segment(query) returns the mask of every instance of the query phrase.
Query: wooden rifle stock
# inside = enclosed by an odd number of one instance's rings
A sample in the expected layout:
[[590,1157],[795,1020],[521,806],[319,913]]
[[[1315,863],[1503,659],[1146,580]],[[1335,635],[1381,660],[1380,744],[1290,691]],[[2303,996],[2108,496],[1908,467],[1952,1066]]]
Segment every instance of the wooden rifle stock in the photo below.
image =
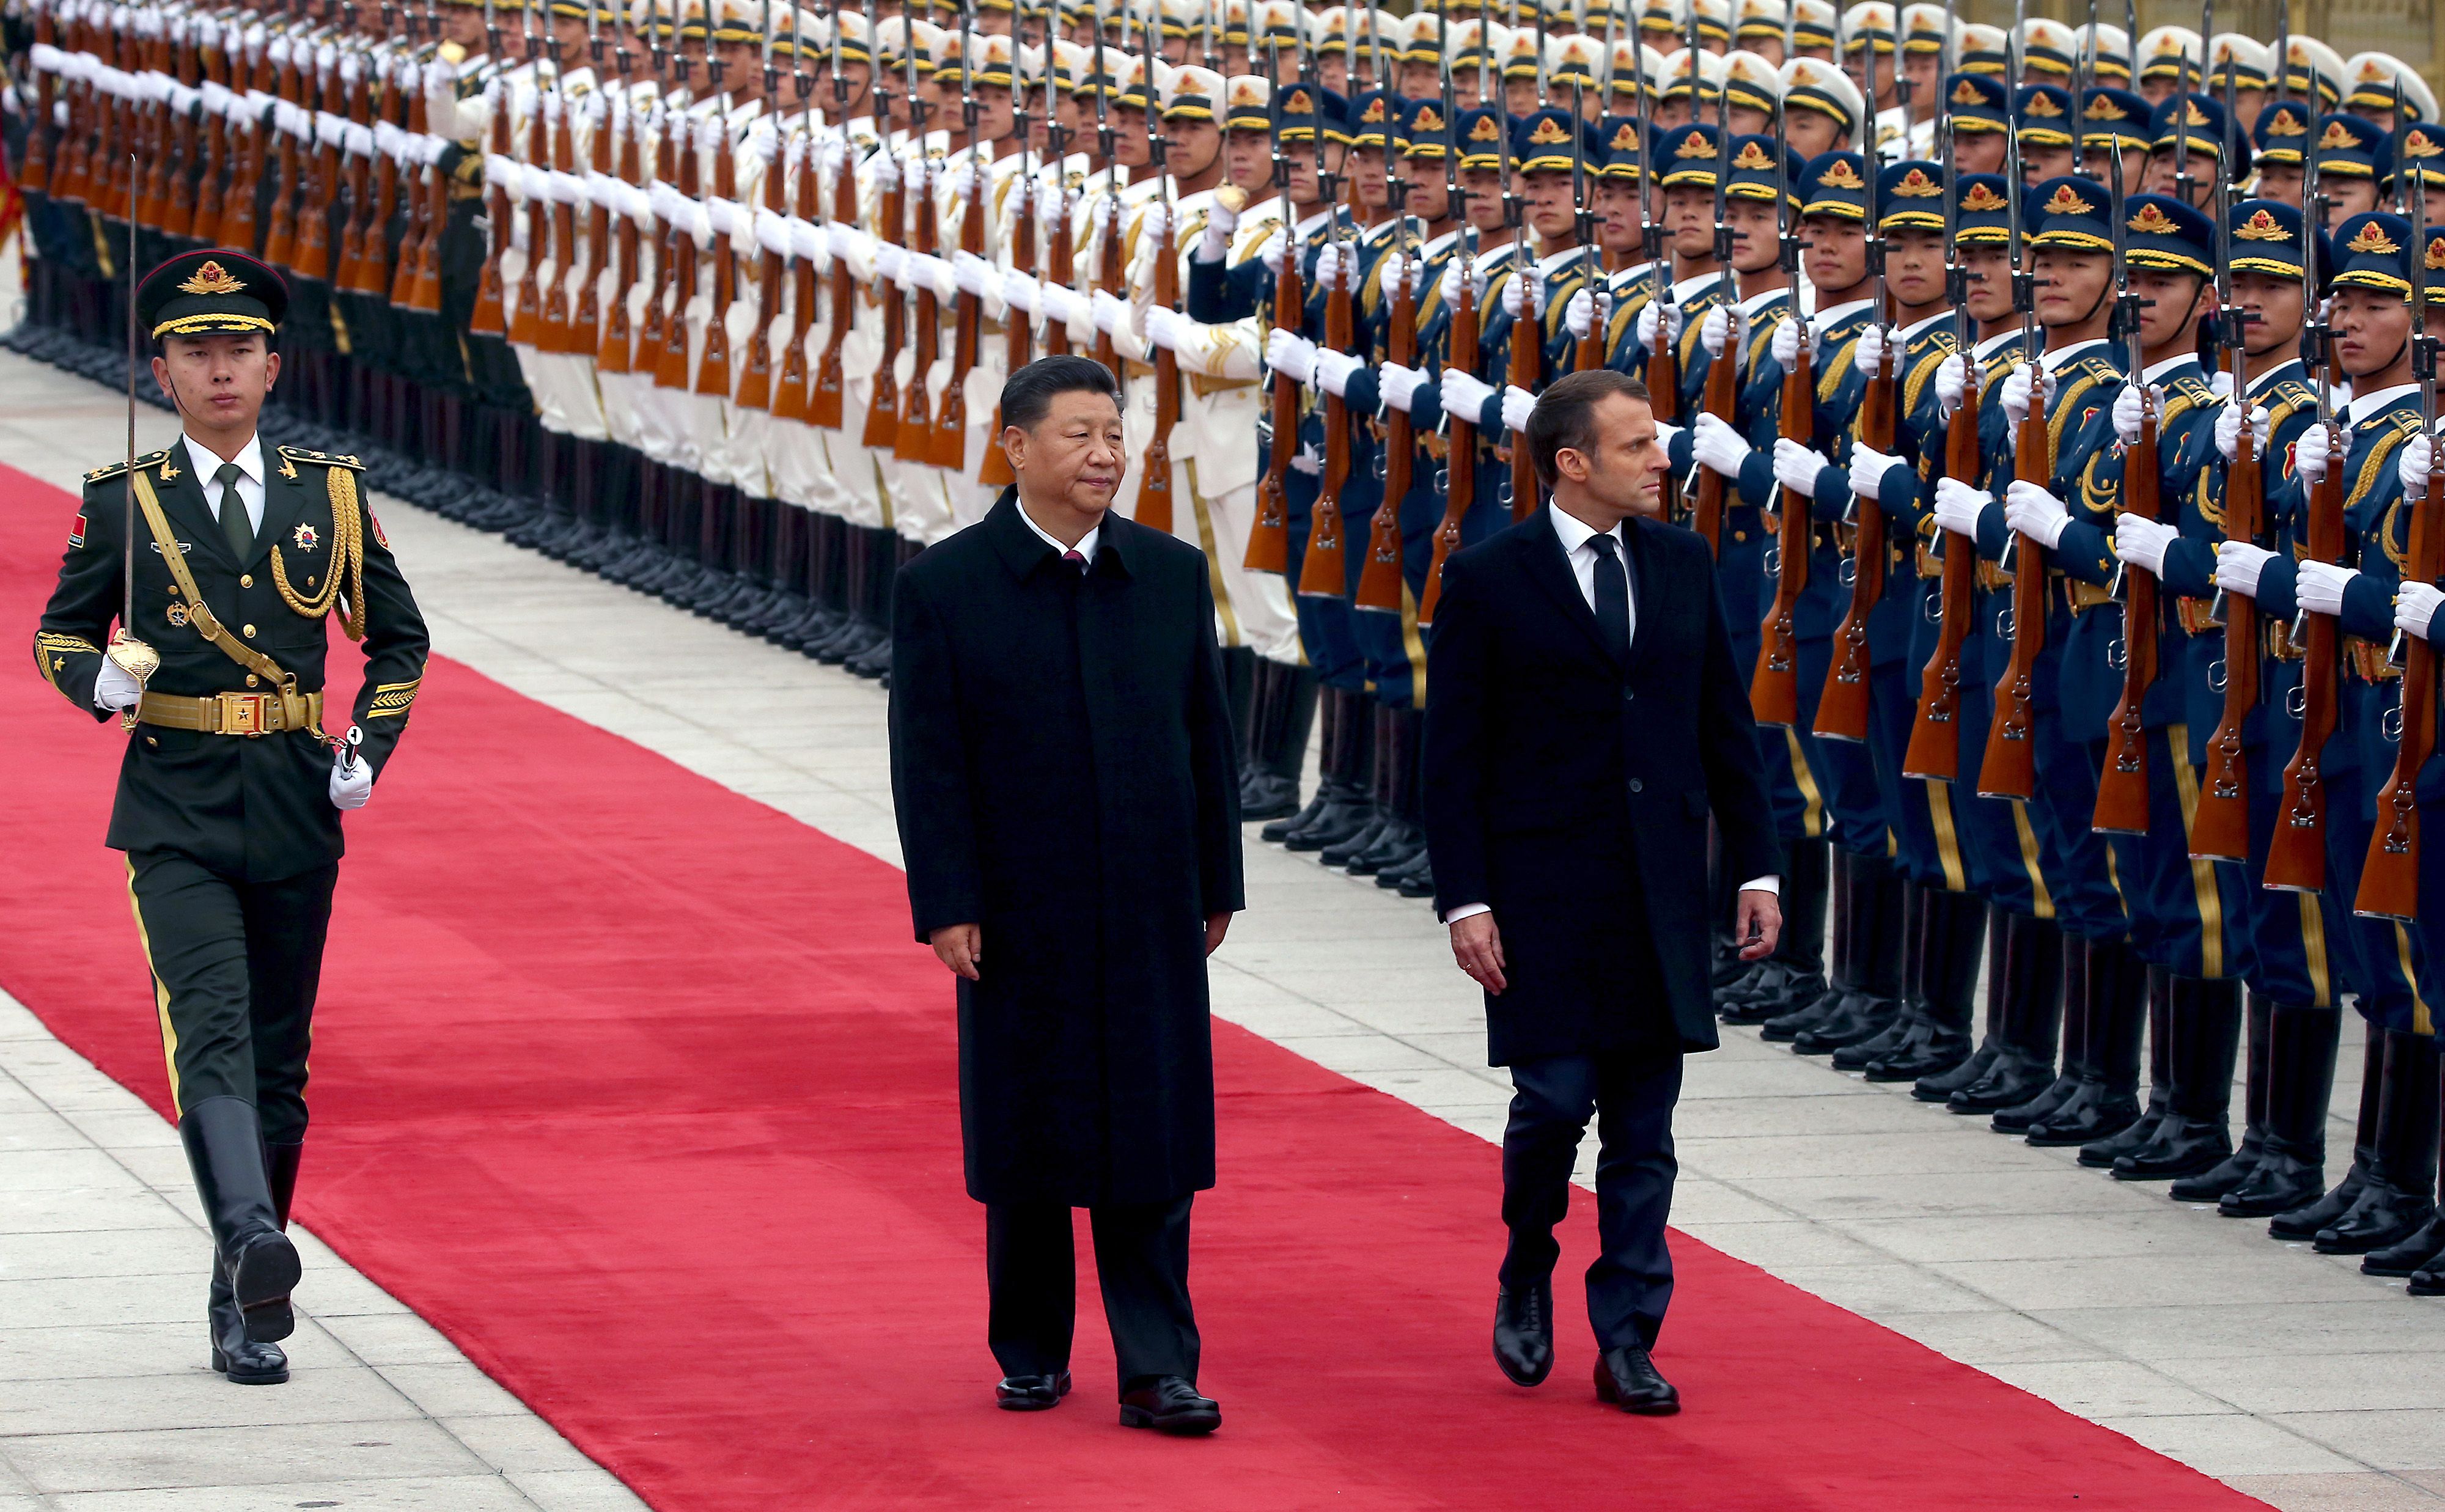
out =
[[[1413,419],[1405,407],[1390,406],[1385,419],[1386,476],[1384,496],[1371,522],[1368,553],[1354,603],[1360,608],[1399,613],[1404,587],[1404,558],[1399,509],[1413,481],[1416,439]],[[1397,256],[1392,268],[1387,356],[1390,364],[1407,367],[1415,365],[1415,303],[1409,288],[1409,260]]]
[[[1177,353],[1158,344],[1154,352],[1155,415],[1153,430],[1144,456],[1135,520],[1149,529],[1167,532],[1172,531],[1176,505],[1169,439],[1182,413],[1181,383]],[[1177,309],[1179,302],[1179,258],[1174,233],[1167,226],[1155,252],[1153,301],[1158,308]]]
[[[504,306],[505,287],[501,262],[510,249],[513,228],[512,211],[506,188],[489,181],[488,175],[485,189],[491,245],[482,266],[470,328],[472,334],[506,336],[509,330]],[[488,150],[496,155],[507,156],[511,146],[509,117],[513,97],[505,81],[491,115]]]
[[[2418,916],[2420,830],[2417,787],[2420,772],[2436,748],[2438,662],[2431,641],[2405,633],[2402,638],[2403,666],[2399,686],[2399,740],[2394,771],[2376,799],[2376,825],[2366,855],[2353,910],[2362,917],[2416,922]],[[2411,517],[2408,563],[2402,581],[2434,586],[2445,572],[2445,533],[2436,529],[2430,493],[2403,503]]]
[[[51,90],[52,73],[33,68],[34,112],[28,128],[26,153],[20,177],[20,187],[28,194],[47,194],[50,187],[52,144],[55,114]],[[49,9],[36,10],[34,20],[34,40],[42,45],[55,47],[58,40],[55,21]]]
[[[295,136],[279,128],[276,107],[271,128],[279,138],[271,214],[257,255],[276,269],[287,271],[296,246],[299,193],[304,171]],[[277,99],[302,110],[302,87],[297,77],[296,52],[303,42],[293,37],[289,62],[279,65]]]
[[[736,297],[736,268],[730,234],[717,231],[708,251],[714,272],[714,287],[702,350],[700,354],[693,389],[699,395],[726,399],[733,393],[726,315]],[[719,109],[705,119],[713,136],[714,180],[712,196],[736,203],[734,150]],[[692,265],[696,250],[692,236],[681,242]],[[733,212],[745,215],[744,206]],[[685,322],[674,320],[683,330]]]
[[[967,429],[966,383],[977,363],[981,334],[981,301],[978,295],[961,289],[957,295],[952,365],[939,411],[934,418],[930,453],[933,465],[964,476]],[[961,224],[960,250],[981,259],[985,250],[985,202],[991,191],[989,161],[980,147],[970,146],[974,177]]]
[[[742,409],[772,410],[774,394],[771,338],[784,269],[781,255],[762,246],[759,237],[756,317],[733,403]],[[759,207],[777,215],[783,212],[782,186],[786,169],[779,153],[765,166]],[[739,215],[752,214],[742,204]]]
[[[1541,391],[1543,354],[1540,311],[1525,299],[1529,285],[1521,281],[1523,313],[1514,321],[1509,335],[1506,383],[1533,394]],[[1512,496],[1510,513],[1514,523],[1529,517],[1539,503],[1540,492],[1525,435],[1513,438],[1509,445]],[[1524,247],[1513,255],[1513,280],[1525,281],[1529,272]]]
[[[905,340],[905,293],[894,280],[879,279],[876,286],[881,290],[884,344],[862,440],[867,447],[879,451],[892,449],[898,433],[900,399],[896,364]],[[878,231],[892,235],[905,235],[905,182],[895,182],[879,196]],[[917,377],[922,385],[922,368]]]
[[[579,281],[567,347],[573,354],[591,357],[600,352],[602,342],[601,282],[607,263],[611,237],[611,212],[589,196],[587,226],[587,262]],[[617,129],[607,96],[602,96],[605,107],[589,137],[588,166],[594,174],[607,176],[613,167],[608,146],[609,136]]]
[[[811,420],[811,366],[806,347],[816,311],[818,289],[812,257],[793,255],[792,270],[793,320],[771,408],[775,419],[805,422]],[[817,223],[817,179],[819,171],[817,143],[810,140],[800,160],[798,176],[789,196],[796,217]],[[775,162],[773,171],[782,171],[786,157]],[[834,309],[846,315],[847,305],[836,302]]]
[[[1015,192],[1021,196],[1012,230],[1012,267],[1024,272],[1036,267],[1036,186],[1033,176],[1022,174]],[[999,489],[1013,485],[1016,476],[999,440],[1003,427],[998,400],[980,468],[979,482],[985,487]],[[1033,359],[1033,332],[1031,319],[1022,309],[1011,308],[1005,314],[1006,373],[1016,373]]]
[[[1449,556],[1461,547],[1463,522],[1474,504],[1475,466],[1478,442],[1475,424],[1451,417],[1446,446],[1446,508],[1435,534],[1431,562],[1419,602],[1418,622],[1422,627],[1431,625],[1439,602],[1444,570]],[[1473,366],[1479,341],[1479,321],[1469,279],[1462,279],[1451,319],[1448,346],[1450,362],[1465,373]]]
[[1607,328],[1609,322],[1611,300],[1601,271],[1588,283],[1593,308],[1591,317],[1591,335],[1575,343],[1573,371],[1588,371],[1604,365]]
[[[1324,396],[1325,457],[1320,491],[1312,510],[1310,535],[1297,588],[1298,594],[1338,598],[1347,595],[1345,522],[1341,511],[1341,496],[1352,468],[1350,420],[1344,398],[1327,392]],[[1351,257],[1341,258],[1325,304],[1325,347],[1334,351],[1347,351],[1353,342],[1352,302],[1349,285],[1355,248],[1353,243]]]
[[[545,351],[563,354],[576,351],[575,314],[569,292],[576,257],[575,206],[558,196],[556,183],[548,208],[552,242],[550,281],[543,282],[539,259],[535,280],[542,323],[539,345]],[[573,172],[572,103],[564,100],[560,120],[546,121],[550,169],[564,175]]]
[[[1059,210],[1052,233],[1046,260],[1047,281],[1067,289],[1075,289],[1074,230],[1066,189],[1062,189]],[[1046,355],[1068,355],[1073,347],[1066,323],[1047,320],[1044,339]],[[1056,162],[1053,167],[1055,186],[1063,183],[1063,170]]]
[[[525,276],[520,279],[513,303],[508,308],[509,321],[508,339],[513,344],[543,348],[542,297],[537,285],[549,258],[550,203],[538,201],[528,208],[529,245]],[[526,153],[523,162],[548,167],[551,153],[545,140],[544,97],[538,92],[526,130]],[[504,89],[502,108],[507,111],[511,91]],[[506,247],[510,227],[505,222],[503,233]]]
[[[685,313],[694,297],[697,279],[697,253],[692,228],[673,222],[665,227],[660,262],[662,283],[670,292],[666,298],[658,291],[648,307],[649,339],[652,344],[655,386],[685,391],[689,385]],[[684,116],[674,121],[666,118],[662,153],[666,167],[676,164],[676,177],[663,174],[660,181],[673,181],[683,198],[694,199],[699,192],[698,162]]]
[[[2048,608],[2048,552],[2034,541],[2022,535],[2015,545],[2016,562],[2012,594],[2012,644],[2006,665],[1994,689],[1994,712],[1978,786],[1980,795],[2027,799],[2035,788],[2033,684],[2036,663],[2044,648]],[[2052,473],[2051,440],[2041,384],[2034,385],[2029,412],[2021,424],[2016,446],[2018,478],[2047,486]]]
[[[1278,368],[1271,375],[1271,442],[1267,469],[1260,483],[1257,513],[1242,566],[1251,570],[1287,573],[1287,479],[1290,462],[1299,446],[1299,384]],[[1299,268],[1301,249],[1294,245],[1286,247],[1274,295],[1274,328],[1296,331],[1304,305]]]
[[[2321,763],[2323,749],[2338,726],[2341,669],[2338,624],[2335,617],[2305,611],[2301,728],[2298,749],[2286,769],[2284,791],[2263,876],[2263,886],[2286,890],[2317,891],[2325,884],[2325,797]],[[2341,468],[2330,461],[2326,476],[2308,491],[2306,559],[2339,563],[2345,549]]]
[[[1121,244],[1123,208],[1116,196],[1111,196],[1112,205],[1111,219],[1097,235],[1097,266],[1093,286],[1119,298],[1128,297]],[[1092,350],[1093,359],[1119,377],[1122,372],[1112,335],[1098,325]]]
[[[1943,551],[1938,596],[1940,618],[1936,645],[1923,671],[1919,705],[1902,765],[1905,776],[1955,782],[1959,776],[1964,648],[1975,613],[1977,549],[1974,537],[1953,532],[1939,532]],[[1965,354],[1967,376],[1962,403],[1948,425],[1945,475],[1966,482],[1977,478],[1980,451],[1978,437],[1983,391],[1974,353]]]
[[[1725,495],[1728,479],[1713,469],[1701,464],[1697,468],[1697,497],[1692,510],[1691,526],[1708,544],[1710,552],[1720,556]],[[1709,363],[1702,397],[1702,409],[1729,424],[1735,420],[1737,410],[1737,378],[1735,356],[1728,344],[1725,355]],[[1743,335],[1738,322],[1733,323],[1731,340],[1739,340]]]
[[[914,292],[912,343],[914,358],[910,381],[900,391],[900,410],[892,441],[893,456],[904,461],[925,463],[931,460],[930,372],[939,354],[940,309],[938,292],[926,280],[920,278]],[[931,161],[919,151],[918,188],[910,211],[913,217],[911,250],[922,256],[939,252],[938,224],[933,200]]]
[[[2228,593],[2224,600],[2224,700],[2218,725],[2210,738],[2193,821],[2190,853],[2194,857],[2243,862],[2249,857],[2248,778],[2244,726],[2260,702],[2260,622],[2254,598]],[[2229,540],[2255,543],[2264,523],[2264,467],[2256,450],[2254,426],[2241,425],[2236,453],[2226,477],[2224,527]],[[2233,402],[2247,404],[2246,395],[2237,391]]]
[[[1806,585],[1813,526],[1812,500],[1788,488],[1779,489],[1778,558],[1775,593],[1761,626],[1761,647],[1749,692],[1755,719],[1762,724],[1788,727],[1798,722],[1796,662],[1798,651],[1796,607]],[[1782,383],[1780,437],[1808,445],[1814,439],[1813,354],[1803,323],[1800,349]],[[1789,319],[1801,321],[1796,303]]]
[[[806,402],[806,420],[812,425],[838,431],[845,423],[845,345],[854,325],[857,291],[847,257],[835,257],[831,263],[829,293],[831,327]],[[854,167],[845,144],[842,164],[835,177],[830,221],[854,228],[858,216]],[[820,171],[815,157],[812,152],[804,169],[811,178]],[[802,202],[812,203],[809,193],[801,193]]]
[[[2156,677],[2159,659],[2159,586],[2154,575],[2127,568],[2122,575],[2123,601],[2124,683],[2120,698],[2107,723],[2105,754],[2092,816],[2092,830],[2105,833],[2145,833],[2148,827],[2147,747],[2143,724],[2143,702]],[[2154,521],[2162,508],[2157,423],[2152,403],[2143,414],[2139,437],[2126,449],[2121,488],[2125,513]]]

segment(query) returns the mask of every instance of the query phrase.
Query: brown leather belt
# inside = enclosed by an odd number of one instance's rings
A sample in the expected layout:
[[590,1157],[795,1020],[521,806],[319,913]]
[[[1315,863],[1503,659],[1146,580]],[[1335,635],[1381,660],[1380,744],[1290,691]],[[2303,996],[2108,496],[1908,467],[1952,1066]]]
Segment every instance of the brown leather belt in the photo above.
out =
[[2346,636],[2344,646],[2346,665],[2365,681],[2376,682],[2398,679],[2401,676],[2401,669],[2389,663],[2387,646],[2358,637]]
[[320,735],[323,694],[286,694],[276,691],[266,693],[227,692],[201,697],[143,693],[139,713],[139,722],[159,727],[220,735],[252,737],[302,730]]
[[2065,602],[2075,616],[2100,606],[2117,602],[2108,588],[2067,577],[2063,581]]
[[2175,599],[2175,609],[2178,622],[2187,635],[2197,637],[2222,627],[2209,618],[2213,601],[2184,596]]
[[2299,662],[2306,660],[2306,647],[2292,640],[2289,621],[2271,619],[2266,623],[2267,654],[2277,661]]

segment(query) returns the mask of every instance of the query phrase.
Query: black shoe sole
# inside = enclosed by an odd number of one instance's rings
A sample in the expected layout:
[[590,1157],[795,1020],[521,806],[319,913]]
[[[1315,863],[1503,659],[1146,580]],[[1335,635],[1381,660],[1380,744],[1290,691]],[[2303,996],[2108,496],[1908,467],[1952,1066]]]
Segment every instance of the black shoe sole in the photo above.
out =
[[1203,1436],[1218,1429],[1222,1419],[1219,1411],[1199,1411],[1167,1415],[1161,1415],[1146,1409],[1124,1406],[1120,1409],[1119,1421],[1122,1427],[1149,1429],[1174,1436]]
[[302,1266],[296,1250],[284,1234],[252,1243],[240,1257],[233,1277],[233,1289],[244,1316],[249,1340],[259,1343],[278,1342],[294,1333],[294,1318],[289,1298],[302,1277]]

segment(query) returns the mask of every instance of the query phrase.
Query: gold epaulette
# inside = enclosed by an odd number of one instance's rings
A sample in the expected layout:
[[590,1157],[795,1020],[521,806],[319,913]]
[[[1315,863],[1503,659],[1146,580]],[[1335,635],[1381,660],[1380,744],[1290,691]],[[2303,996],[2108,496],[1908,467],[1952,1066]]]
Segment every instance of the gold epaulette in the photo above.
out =
[[292,462],[305,463],[327,467],[343,467],[361,472],[364,470],[364,464],[356,456],[328,454],[295,446],[280,445],[275,449],[281,457]]
[[[84,483],[88,485],[121,476],[128,470],[129,462],[119,461],[89,472],[84,476]],[[138,469],[148,467],[168,456],[167,448],[145,454],[135,458],[134,464]]]

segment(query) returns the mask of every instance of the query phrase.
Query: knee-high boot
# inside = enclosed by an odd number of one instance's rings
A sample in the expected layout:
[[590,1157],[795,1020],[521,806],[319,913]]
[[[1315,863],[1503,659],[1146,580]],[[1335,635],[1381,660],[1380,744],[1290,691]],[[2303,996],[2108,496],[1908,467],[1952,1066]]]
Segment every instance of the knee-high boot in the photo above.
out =
[[[1838,869],[1847,877],[1847,852],[1838,853],[1823,840],[1800,839],[1787,842],[1781,897],[1784,925],[1775,952],[1737,996],[1729,987],[1717,992],[1717,1012],[1724,1023],[1764,1024],[1813,1007],[1827,997],[1827,919]],[[1838,924],[1834,948],[1838,958],[1848,947]],[[1768,1039],[1788,1038],[1795,1029],[1766,1033]]]
[[2356,1204],[2363,1189],[2375,1176],[2378,1164],[2377,1131],[2384,1079],[2386,1042],[2383,1033],[2372,1027],[2366,1031],[2357,1112],[2352,1162],[2338,1185],[2304,1205],[2277,1213],[2269,1221],[2268,1237],[2281,1241],[2309,1240]]
[[2162,967],[2145,966],[2146,1034],[2150,1086],[2149,1096],[2141,1114],[2118,1132],[2082,1144],[2077,1158],[2081,1165],[2110,1169],[2118,1158],[2148,1146],[2158,1125],[2169,1115],[2169,1095],[2171,1084],[2172,1010],[2172,977]]
[[1922,887],[1896,872],[1892,883],[1898,890],[1897,919],[1880,924],[1880,934],[1868,942],[1870,960],[1866,972],[1871,989],[1897,1005],[1882,1030],[1870,1038],[1836,1049],[1832,1063],[1838,1071],[1859,1071],[1887,1057],[1920,1033],[1925,1025],[1924,986],[1920,974],[1926,958],[1922,936],[1927,921]]
[[1905,984],[1915,982],[1918,1017],[1911,1032],[1890,1051],[1862,1067],[1867,1080],[1874,1082],[1919,1081],[1948,1073],[1962,1065],[1971,1054],[1969,1033],[1973,1011],[1973,998],[1987,930],[1988,905],[1978,895],[1921,887],[1914,900],[1921,921],[1913,943],[1918,953],[1915,965],[1906,967]]
[[2349,1209],[2315,1235],[2312,1245],[2323,1254],[2361,1254],[2397,1242],[2415,1232],[2435,1212],[2438,1114],[2438,1055],[2434,1038],[2410,1031],[2387,1030],[2376,1141],[2376,1161],[2359,1197]]
[[2208,980],[2177,977],[2173,980],[2171,1083],[2168,1111],[2147,1146],[2117,1158],[2113,1168],[2116,1179],[2129,1181],[2157,1180],[2201,1173],[2225,1160],[2233,1152],[2228,1117],[2243,1020],[2241,982],[2234,979]]
[[1836,983],[1842,997],[1833,1013],[1793,1036],[1793,1052],[1802,1055],[1823,1055],[1877,1038],[1900,1014],[1899,982],[1902,878],[1893,863],[1881,855],[1852,854],[1849,865],[1849,961]]
[[2245,993],[2243,1004],[2245,1128],[2243,1137],[2230,1157],[2204,1172],[2176,1179],[2168,1195],[2180,1202],[2218,1202],[2255,1170],[2263,1156],[2267,1134],[2270,1084],[2272,1002],[2256,993]]
[[1996,1132],[2025,1134],[2030,1127],[2068,1105],[2094,1073],[2090,1069],[2092,1015],[2088,1011],[2094,997],[2088,979],[2095,944],[2083,936],[2062,935],[2062,1009],[2061,1030],[2061,1059],[2056,1077],[2026,1102],[1995,1111],[1989,1125]]
[[2266,1137],[2255,1168],[2219,1200],[2218,1212],[2226,1217],[2269,1217],[2311,1204],[2323,1194],[2325,1132],[2339,1045],[2341,1011],[2273,1003],[2268,1014],[2268,1086],[2266,1108]]
[[1951,1094],[1946,1105],[1954,1113],[1988,1113],[2027,1101],[2054,1079],[2054,1059],[2062,1008],[2062,930],[2051,921],[2015,913],[2007,918],[2002,975],[2005,982],[2000,1053],[1984,1077]]
[[207,1098],[185,1110],[179,1121],[179,1132],[215,1243],[216,1263],[226,1270],[233,1300],[242,1315],[240,1332],[253,1342],[276,1342],[294,1330],[289,1296],[301,1274],[297,1253],[281,1229],[258,1116],[252,1105],[233,1095]]
[[[2127,941],[2082,941],[2086,955],[2079,994],[2066,993],[2065,1055],[2071,1056],[2076,1042],[2080,1056],[2078,1082],[2066,1099],[2025,1127],[2027,1143],[2043,1148],[2083,1146],[2119,1134],[2140,1117],[2137,1090],[2142,1039],[2148,1024],[2149,967]],[[2077,1036],[2068,1020],[2075,1015],[2081,1022]]]
[[1913,1086],[1912,1095],[1915,1100],[1946,1103],[1954,1092],[1983,1081],[2003,1052],[2006,946],[2009,911],[1990,905],[1984,910],[1985,943],[1983,952],[1987,974],[1983,1025],[1977,1047],[1952,1070],[1922,1076]]

